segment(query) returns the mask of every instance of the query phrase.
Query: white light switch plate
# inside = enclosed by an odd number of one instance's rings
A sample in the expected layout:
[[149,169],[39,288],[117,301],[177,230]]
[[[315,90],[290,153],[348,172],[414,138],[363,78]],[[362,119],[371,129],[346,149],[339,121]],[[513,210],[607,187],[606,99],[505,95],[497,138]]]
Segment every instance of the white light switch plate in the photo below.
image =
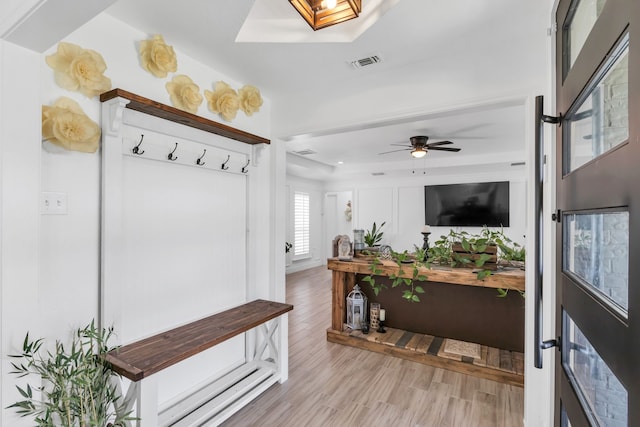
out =
[[55,192],[43,192],[41,200],[41,214],[46,215],[67,215],[67,193]]

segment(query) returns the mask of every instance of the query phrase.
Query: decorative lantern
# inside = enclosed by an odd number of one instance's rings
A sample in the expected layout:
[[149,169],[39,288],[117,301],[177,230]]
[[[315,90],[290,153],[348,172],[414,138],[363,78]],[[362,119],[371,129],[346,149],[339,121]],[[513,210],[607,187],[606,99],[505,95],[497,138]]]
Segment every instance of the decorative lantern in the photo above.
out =
[[366,295],[361,291],[359,285],[356,284],[353,289],[348,295],[346,299],[347,317],[347,325],[354,330],[361,329],[361,325],[366,321],[367,299]]

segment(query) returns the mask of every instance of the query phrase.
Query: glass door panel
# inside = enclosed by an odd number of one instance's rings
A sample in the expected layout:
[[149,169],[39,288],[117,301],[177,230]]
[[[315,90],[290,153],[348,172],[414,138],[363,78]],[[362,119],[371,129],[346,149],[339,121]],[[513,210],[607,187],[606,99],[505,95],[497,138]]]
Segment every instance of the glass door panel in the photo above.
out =
[[562,360],[563,367],[582,405],[586,410],[587,417],[593,425],[611,427],[627,427],[628,392],[596,350],[570,317],[564,311],[563,316],[563,339],[562,346],[564,350]]
[[598,298],[627,318],[628,302],[629,215],[627,211],[623,212],[593,213],[573,213],[563,215],[564,248],[563,259],[563,269],[566,273],[574,276],[576,282],[585,287]]
[[564,40],[566,59],[566,63],[564,69],[566,74],[574,63],[603,8],[606,0],[575,0],[572,5],[564,26],[565,28],[565,40]]
[[570,110],[566,115],[566,120],[569,125],[565,127],[567,146],[565,173],[570,172],[626,141],[629,135],[628,121],[629,117],[628,108],[628,37],[624,37],[619,46],[600,71],[600,78],[595,81],[575,110]]

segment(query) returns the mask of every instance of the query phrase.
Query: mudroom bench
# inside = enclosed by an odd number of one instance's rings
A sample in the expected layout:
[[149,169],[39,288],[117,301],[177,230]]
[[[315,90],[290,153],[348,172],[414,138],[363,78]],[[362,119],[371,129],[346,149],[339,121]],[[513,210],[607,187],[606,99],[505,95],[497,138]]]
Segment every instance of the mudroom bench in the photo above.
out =
[[[279,328],[281,316],[293,309],[292,305],[259,299],[121,347],[107,354],[105,358],[115,371],[132,381],[127,391],[123,405],[117,411],[130,412],[136,405],[137,427],[218,425],[280,379],[279,356],[281,352],[275,333]],[[183,399],[160,412],[158,406],[158,384],[153,374],[254,328],[257,332],[255,350],[246,352],[245,363],[207,385],[199,388]]]

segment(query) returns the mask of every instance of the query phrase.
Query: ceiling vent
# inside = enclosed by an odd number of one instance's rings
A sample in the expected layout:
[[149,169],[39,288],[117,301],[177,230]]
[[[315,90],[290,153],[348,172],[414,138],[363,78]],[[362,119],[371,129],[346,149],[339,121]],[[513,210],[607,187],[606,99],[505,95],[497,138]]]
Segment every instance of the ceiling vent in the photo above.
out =
[[376,64],[382,62],[382,58],[378,55],[374,55],[372,56],[363,58],[352,61],[350,63],[353,68],[358,69],[368,66]]
[[514,166],[521,166],[525,165],[525,162],[523,161],[521,162],[515,162],[511,163],[512,168]]
[[303,149],[305,150],[294,151],[294,153],[300,155],[304,156],[313,154],[317,154],[318,153],[310,149]]
[[374,172],[373,171],[372,176],[382,176],[386,174],[383,172]]

